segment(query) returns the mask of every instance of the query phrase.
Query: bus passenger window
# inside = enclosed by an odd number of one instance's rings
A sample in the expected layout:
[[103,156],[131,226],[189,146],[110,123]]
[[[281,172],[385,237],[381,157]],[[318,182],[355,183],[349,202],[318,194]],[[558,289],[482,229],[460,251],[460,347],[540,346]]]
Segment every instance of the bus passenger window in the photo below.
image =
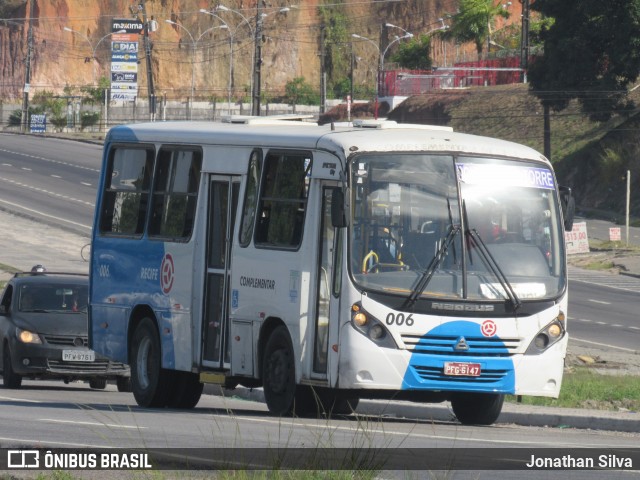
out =
[[162,148],[159,153],[156,168],[152,199],[151,217],[149,224],[149,235],[153,237],[160,237],[178,240],[185,240],[189,238],[193,230],[198,193],[202,158],[202,153],[198,150],[185,150]]
[[271,153],[266,157],[265,162],[255,238],[256,245],[279,248],[285,248],[298,247],[302,241],[308,186],[307,176],[311,167],[311,155],[296,153]]
[[124,235],[142,235],[144,229],[145,219],[148,203],[149,192],[154,153],[153,149],[133,148],[114,148],[110,154],[107,170],[108,179],[105,184],[104,198],[101,212],[100,225],[100,232],[104,233]]

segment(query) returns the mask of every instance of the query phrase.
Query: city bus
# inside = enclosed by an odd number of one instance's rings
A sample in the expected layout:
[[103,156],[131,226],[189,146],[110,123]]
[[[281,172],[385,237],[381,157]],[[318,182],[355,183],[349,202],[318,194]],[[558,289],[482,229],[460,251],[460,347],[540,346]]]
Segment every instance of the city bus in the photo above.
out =
[[567,274],[564,231],[571,228],[573,205],[570,189],[559,188],[550,162],[535,150],[512,142],[459,133],[448,127],[401,124],[385,120],[365,120],[342,125],[321,125],[279,117],[231,117],[225,122],[164,122],[117,126],[109,131],[105,140],[91,247],[89,332],[91,348],[97,353],[131,366],[131,387],[137,403],[145,407],[195,408],[206,383],[262,389],[267,407],[273,415],[350,414],[362,398],[449,403],[461,424],[493,424],[500,414],[505,395],[558,397],[567,347]]

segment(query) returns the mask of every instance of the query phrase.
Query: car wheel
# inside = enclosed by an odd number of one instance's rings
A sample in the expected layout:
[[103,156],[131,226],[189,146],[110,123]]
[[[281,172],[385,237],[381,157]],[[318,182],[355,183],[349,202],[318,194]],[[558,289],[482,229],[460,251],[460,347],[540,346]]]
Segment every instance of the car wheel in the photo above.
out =
[[4,349],[3,358],[3,387],[11,389],[17,389],[21,387],[22,381],[22,377],[14,372],[12,365],[11,358],[10,350],[7,344]]
[[117,377],[116,381],[117,387],[118,392],[131,392],[131,382],[130,377],[126,377],[120,376],[122,377]]
[[102,390],[106,388],[107,382],[108,381],[104,378],[93,378],[95,379],[90,379],[89,384],[90,388]]
[[451,404],[453,411],[457,418],[462,424],[469,425],[491,425],[497,420],[501,412],[504,400],[504,394],[498,394],[464,393],[459,393],[452,397]]
[[138,405],[145,407],[163,407],[167,405],[173,384],[173,371],[161,368],[161,349],[158,331],[153,321],[149,318],[144,318],[137,327],[132,337],[131,364],[131,388]]
[[188,372],[175,372],[176,380],[172,395],[168,403],[168,407],[182,409],[193,409],[197,404],[203,391],[204,384],[199,381],[198,375]]

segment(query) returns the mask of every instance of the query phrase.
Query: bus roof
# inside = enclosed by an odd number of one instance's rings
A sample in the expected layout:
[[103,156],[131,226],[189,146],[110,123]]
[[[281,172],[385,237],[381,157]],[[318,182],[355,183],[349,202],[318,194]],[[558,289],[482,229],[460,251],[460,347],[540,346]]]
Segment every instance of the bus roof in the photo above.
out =
[[455,132],[448,127],[406,124],[384,121],[366,121],[359,124],[334,126],[329,124],[321,126],[302,121],[288,121],[280,118],[269,121],[267,116],[260,121],[251,121],[249,116],[245,121],[224,123],[212,122],[192,122],[178,121],[138,123],[113,127],[108,133],[105,142],[127,142],[241,146],[276,148],[318,149],[333,152],[341,152],[346,157],[355,152],[408,151],[450,151],[484,155],[517,157],[526,159],[547,161],[543,155],[529,147],[508,141]]

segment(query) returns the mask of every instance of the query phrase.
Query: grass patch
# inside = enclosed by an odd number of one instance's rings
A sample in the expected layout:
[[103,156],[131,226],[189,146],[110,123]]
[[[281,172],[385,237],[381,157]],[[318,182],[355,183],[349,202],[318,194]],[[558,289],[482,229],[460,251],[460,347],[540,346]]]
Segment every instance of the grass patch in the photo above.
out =
[[581,267],[590,270],[606,270],[611,269],[615,266],[613,262],[605,259],[606,260],[598,260],[591,262],[583,264]]
[[[559,398],[555,399],[543,397],[522,397],[522,403],[526,405],[532,405],[571,408],[584,408],[617,411],[621,410],[640,411],[640,377],[629,375],[605,375],[594,372],[586,368],[576,368],[565,372]],[[516,396],[507,396],[507,401],[516,402]]]

